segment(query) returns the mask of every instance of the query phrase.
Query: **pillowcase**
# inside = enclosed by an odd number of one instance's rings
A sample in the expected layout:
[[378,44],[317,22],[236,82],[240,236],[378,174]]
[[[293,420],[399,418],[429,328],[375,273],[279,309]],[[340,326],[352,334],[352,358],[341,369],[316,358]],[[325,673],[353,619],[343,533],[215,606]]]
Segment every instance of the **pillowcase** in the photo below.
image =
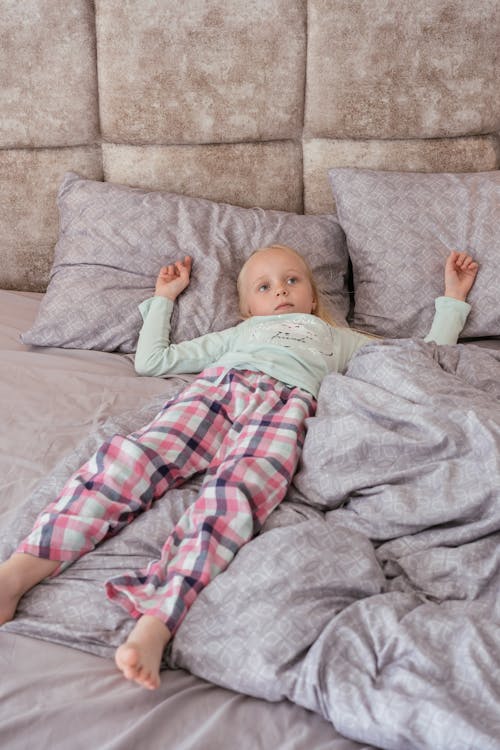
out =
[[344,324],[349,305],[347,284],[348,258],[344,235],[334,215],[302,215],[258,208],[249,209],[165,192],[152,191],[85,179],[74,173],[67,173],[59,191],[60,232],[47,291],[42,301],[37,319],[31,329],[22,335],[23,344],[128,352],[135,350],[142,319],[137,305],[153,294],[159,268],[189,254],[193,259],[191,284],[177,300],[172,320],[172,341],[176,342],[235,325],[239,320],[236,280],[241,266],[254,249],[273,243],[289,244],[307,258],[327,305],[338,322]]
[[451,249],[467,251],[479,262],[479,271],[474,285],[467,299],[472,308],[463,332],[464,337],[487,337],[500,335],[500,297],[499,293],[500,259],[500,171],[458,174],[444,173],[404,173],[345,168],[329,169],[329,178],[336,203],[338,217],[347,237],[348,249],[353,268],[354,300],[353,326],[369,332],[389,337],[423,336],[429,331],[434,312],[434,298],[444,293],[444,261]]

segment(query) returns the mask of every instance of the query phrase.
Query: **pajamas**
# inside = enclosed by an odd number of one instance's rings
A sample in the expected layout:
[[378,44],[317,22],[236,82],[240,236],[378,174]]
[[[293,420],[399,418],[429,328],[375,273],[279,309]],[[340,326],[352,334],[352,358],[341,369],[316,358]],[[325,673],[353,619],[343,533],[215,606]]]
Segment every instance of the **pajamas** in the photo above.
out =
[[304,439],[306,418],[314,414],[316,403],[313,397],[301,389],[289,387],[269,376],[260,373],[213,368],[205,371],[176,397],[165,404],[161,411],[146,427],[128,436],[115,435],[68,481],[58,499],[40,514],[30,535],[22,542],[17,551],[61,562],[54,575],[103,540],[116,533],[170,489],[202,471],[205,476],[198,498],[186,511],[164,544],[160,559],[151,562],[146,569],[129,572],[106,581],[107,596],[122,606],[135,618],[147,613],[162,620],[173,635],[199,592],[230,563],[239,548],[258,532],[269,515],[284,497],[295,471]]

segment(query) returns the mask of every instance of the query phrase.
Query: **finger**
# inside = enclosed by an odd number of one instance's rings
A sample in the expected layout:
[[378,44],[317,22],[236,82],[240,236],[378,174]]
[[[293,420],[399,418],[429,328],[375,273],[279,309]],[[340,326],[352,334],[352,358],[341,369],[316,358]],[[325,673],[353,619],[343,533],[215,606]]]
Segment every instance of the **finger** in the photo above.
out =
[[185,275],[186,270],[182,261],[176,261],[175,266],[176,275],[181,276]]
[[184,260],[176,262],[176,267],[180,274],[182,272],[187,273],[188,277],[189,276],[191,268],[191,260],[190,256],[186,256],[185,255]]
[[191,258],[187,255],[183,261],[178,261],[178,267],[179,273],[186,281],[189,280],[191,271]]
[[456,264],[461,268],[462,268],[465,262],[467,257],[467,253],[465,251],[461,251],[463,252],[460,252],[456,261]]
[[448,255],[446,261],[446,267],[449,268],[454,268],[455,266],[456,259],[458,256],[458,252],[454,250],[451,250]]

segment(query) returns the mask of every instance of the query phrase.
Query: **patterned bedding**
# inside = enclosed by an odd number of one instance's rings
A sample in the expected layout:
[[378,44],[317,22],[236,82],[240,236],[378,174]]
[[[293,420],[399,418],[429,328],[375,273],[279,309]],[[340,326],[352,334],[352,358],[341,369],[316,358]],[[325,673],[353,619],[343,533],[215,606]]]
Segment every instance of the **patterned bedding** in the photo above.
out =
[[[499,575],[500,483],[500,352],[472,345],[441,347],[416,340],[397,340],[365,345],[352,361],[346,376],[333,374],[324,379],[316,416],[309,421],[302,463],[286,502],[272,515],[261,534],[241,550],[232,564],[199,597],[179,630],[166,657],[166,674],[179,667],[215,685],[268,701],[290,701],[325,718],[343,737],[378,748],[442,748],[498,748],[500,681]],[[138,520],[56,578],[38,586],[25,596],[17,618],[2,631],[39,638],[109,658],[132,626],[124,611],[105,598],[103,581],[124,568],[142,566],[157,553],[169,529],[196,494],[196,481],[169,493]],[[63,457],[1,528],[1,552],[7,555],[66,477],[108,433],[132,430],[145,422],[181,383],[147,378],[138,402],[105,418]]]

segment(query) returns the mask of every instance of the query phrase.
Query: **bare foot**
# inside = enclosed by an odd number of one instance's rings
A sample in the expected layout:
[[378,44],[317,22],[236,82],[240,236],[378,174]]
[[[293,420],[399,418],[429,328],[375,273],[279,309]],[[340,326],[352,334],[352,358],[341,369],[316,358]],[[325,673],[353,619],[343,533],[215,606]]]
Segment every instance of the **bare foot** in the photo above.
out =
[[39,558],[28,554],[16,553],[0,565],[0,625],[13,619],[20,599],[28,590],[55,571],[60,562]]
[[171,636],[170,632],[163,622],[155,617],[143,614],[137,622],[126,641],[118,648],[115,654],[115,662],[126,678],[134,681],[150,690],[158,688],[160,684],[160,668],[163,652]]

